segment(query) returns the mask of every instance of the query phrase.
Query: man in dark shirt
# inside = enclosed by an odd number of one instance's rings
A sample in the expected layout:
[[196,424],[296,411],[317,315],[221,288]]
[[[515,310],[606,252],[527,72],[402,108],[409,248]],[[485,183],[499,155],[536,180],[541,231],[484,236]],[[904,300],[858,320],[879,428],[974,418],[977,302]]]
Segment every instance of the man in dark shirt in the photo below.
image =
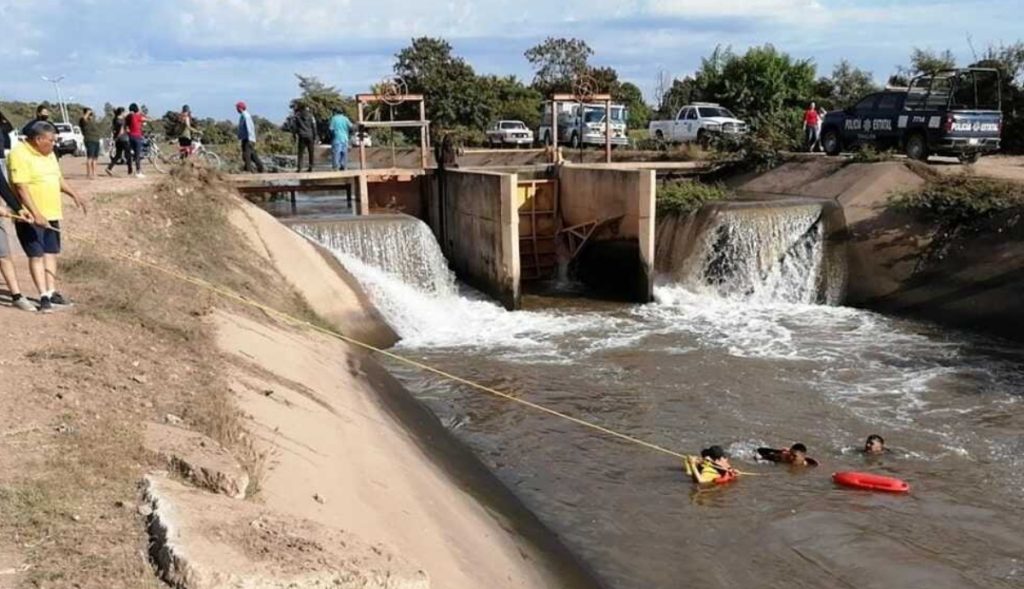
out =
[[317,133],[316,121],[306,105],[301,105],[298,110],[292,121],[293,130],[298,142],[297,172],[301,172],[303,156],[304,152],[308,154],[308,166],[307,171],[312,172],[314,160],[314,146],[316,141]]
[[43,105],[38,105],[36,111],[36,116],[25,125],[21,131],[21,135],[28,135],[28,129],[35,123],[40,121],[49,122],[50,117],[50,113],[47,107]]

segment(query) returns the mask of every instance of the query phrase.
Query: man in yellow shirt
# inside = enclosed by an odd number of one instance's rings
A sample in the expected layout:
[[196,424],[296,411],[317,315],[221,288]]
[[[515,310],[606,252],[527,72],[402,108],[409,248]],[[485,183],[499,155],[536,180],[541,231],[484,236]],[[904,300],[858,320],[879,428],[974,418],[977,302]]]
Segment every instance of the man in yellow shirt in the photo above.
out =
[[63,216],[62,205],[62,193],[69,195],[82,210],[86,212],[85,201],[64,180],[57,160],[53,152],[57,129],[46,121],[36,121],[26,127],[26,141],[15,146],[8,157],[10,180],[20,202],[32,217],[32,222],[16,222],[16,233],[29,262],[32,278],[40,294],[40,312],[51,312],[54,305],[65,305],[70,303],[56,290],[57,258],[61,249],[60,222]]

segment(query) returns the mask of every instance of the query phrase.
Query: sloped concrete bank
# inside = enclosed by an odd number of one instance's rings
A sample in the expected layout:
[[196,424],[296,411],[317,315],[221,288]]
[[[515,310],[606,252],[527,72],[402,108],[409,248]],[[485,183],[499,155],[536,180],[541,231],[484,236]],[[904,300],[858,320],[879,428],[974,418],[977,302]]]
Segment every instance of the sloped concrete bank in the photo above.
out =
[[[233,398],[246,418],[246,429],[256,448],[267,456],[266,470],[248,481],[248,499],[233,498],[242,482],[212,443],[156,427],[150,429],[171,450],[151,449],[167,456],[173,474],[154,473],[147,479],[145,494],[152,544],[151,555],[163,579],[176,587],[199,589],[227,587],[493,588],[600,587],[600,582],[550,531],[371,356],[335,338],[314,331],[220,309],[207,318],[215,326],[217,347],[229,357]],[[230,219],[252,248],[304,298],[315,313],[333,329],[380,347],[390,346],[396,339],[348,274],[330,256],[252,205],[241,203]],[[211,450],[206,459],[198,448]]]

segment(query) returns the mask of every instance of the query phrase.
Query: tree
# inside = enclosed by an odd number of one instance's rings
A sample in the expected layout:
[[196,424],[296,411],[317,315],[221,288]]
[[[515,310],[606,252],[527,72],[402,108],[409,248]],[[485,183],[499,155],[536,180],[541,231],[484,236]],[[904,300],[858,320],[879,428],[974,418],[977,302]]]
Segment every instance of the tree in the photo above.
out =
[[694,81],[696,99],[717,102],[737,112],[740,116],[755,122],[773,118],[786,108],[798,108],[808,101],[813,95],[815,67],[810,60],[795,60],[787,54],[778,51],[771,45],[750,48],[743,56],[736,55],[728,48],[717,47],[709,57],[704,59]]
[[549,37],[543,42],[527,50],[524,55],[535,71],[532,87],[546,96],[556,92],[571,92],[574,80],[581,74],[589,70],[588,59],[593,55],[593,51],[585,41],[573,38],[557,38]]
[[625,82],[618,85],[613,92],[613,100],[626,106],[628,114],[628,127],[635,129],[644,129],[647,127],[651,117],[651,109],[645,102],[643,98],[642,91],[636,85],[629,82]]
[[355,114],[355,104],[353,99],[344,97],[339,90],[320,81],[317,77],[294,74],[299,82],[300,96],[290,101],[290,106],[293,110],[302,106],[307,106],[317,122],[317,130],[321,141],[328,141],[328,122],[336,109],[340,109],[354,120]]
[[529,128],[536,128],[540,123],[540,110],[543,98],[539,92],[525,85],[514,76],[501,77],[497,76],[483,76],[478,79],[482,89],[483,100],[487,106],[488,120],[493,121],[503,119],[522,120]]
[[915,47],[911,53],[909,66],[897,66],[896,73],[889,78],[888,85],[893,86],[904,87],[909,85],[911,79],[919,75],[937,71],[955,68],[956,64],[955,55],[948,49],[939,52],[929,49],[923,49]]
[[818,81],[815,95],[830,108],[844,107],[854,103],[862,96],[879,90],[878,86],[874,81],[871,73],[853,66],[845,58],[834,66],[831,77],[827,78],[822,78]]
[[666,89],[658,103],[656,115],[658,118],[667,119],[675,117],[679,109],[688,104],[694,101],[697,91],[696,82],[693,77],[689,76],[681,80],[677,79],[673,80],[670,86]]
[[911,73],[916,74],[930,73],[935,71],[956,68],[956,61],[955,57],[951,51],[947,49],[941,52],[937,52],[930,49],[923,49],[914,47],[911,56]]
[[489,112],[482,98],[482,87],[472,67],[461,58],[454,55],[450,44],[442,39],[422,37],[411,40],[411,45],[403,49],[396,55],[395,74],[404,79],[410,92],[422,93],[426,99],[428,117],[439,130],[452,129],[460,126],[482,129],[488,122]]

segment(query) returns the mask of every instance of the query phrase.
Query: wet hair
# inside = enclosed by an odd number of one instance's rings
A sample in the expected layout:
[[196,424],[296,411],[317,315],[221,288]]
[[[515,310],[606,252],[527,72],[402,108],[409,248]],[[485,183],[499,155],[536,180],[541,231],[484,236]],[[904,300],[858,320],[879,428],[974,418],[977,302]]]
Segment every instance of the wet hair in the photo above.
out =
[[135,103],[131,103],[129,107],[129,111],[133,113],[135,113],[139,112],[139,106]]
[[712,460],[717,460],[728,457],[728,455],[723,448],[719,445],[713,445],[701,452],[703,457],[706,451],[706,457]]
[[25,130],[25,134],[28,139],[33,139],[45,134],[56,134],[56,128],[50,123],[46,121],[35,121],[29,125]]
[[879,435],[875,434],[872,434],[867,437],[865,444],[865,448],[866,447],[877,441],[884,446],[885,442],[883,438]]
[[806,446],[802,443],[794,443],[790,448],[790,452],[794,453],[798,452],[806,454],[807,450]]

